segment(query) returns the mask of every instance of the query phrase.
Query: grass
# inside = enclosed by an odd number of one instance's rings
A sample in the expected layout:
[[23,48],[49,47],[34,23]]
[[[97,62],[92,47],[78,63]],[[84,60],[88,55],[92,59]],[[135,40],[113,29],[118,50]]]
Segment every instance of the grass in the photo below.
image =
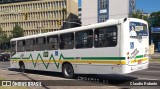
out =
[[5,80],[5,78],[0,77],[0,80]]
[[[21,87],[21,86],[0,86],[0,89],[29,89],[29,87]],[[0,77],[0,83],[2,83],[1,80],[6,80],[5,78]],[[0,84],[1,85],[1,84]]]

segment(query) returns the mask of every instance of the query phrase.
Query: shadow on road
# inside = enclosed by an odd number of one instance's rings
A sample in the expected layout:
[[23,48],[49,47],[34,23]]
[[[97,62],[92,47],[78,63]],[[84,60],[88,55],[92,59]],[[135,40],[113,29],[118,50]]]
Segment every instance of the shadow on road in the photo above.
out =
[[[79,75],[74,75],[76,76],[72,79],[77,80],[88,82],[101,84],[102,86],[105,85],[103,86],[107,85],[116,86],[120,85],[125,86],[126,83],[127,85],[129,81],[132,81],[138,78],[129,76],[124,75],[110,74],[103,75],[101,74],[96,75],[98,74],[94,75],[96,74],[82,74],[84,75],[77,74]],[[63,78],[63,77],[62,73],[53,72],[43,71],[30,70],[26,70],[26,73],[33,74],[41,75],[50,76],[56,77]],[[10,71],[18,71],[17,69],[13,69]],[[28,77],[27,75],[22,73],[22,75]],[[34,79],[33,81],[35,81]]]

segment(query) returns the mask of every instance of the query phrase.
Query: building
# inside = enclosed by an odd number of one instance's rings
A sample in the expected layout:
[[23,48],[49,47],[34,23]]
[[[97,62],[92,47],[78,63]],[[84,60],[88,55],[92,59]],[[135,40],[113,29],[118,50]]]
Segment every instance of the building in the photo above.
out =
[[122,18],[129,17],[130,12],[131,13],[133,13],[131,12],[135,10],[135,0],[83,0],[82,3],[82,15],[81,22],[82,20],[82,25],[86,25],[91,24],[103,22],[109,19],[117,19]]
[[78,1],[76,0],[0,0],[0,26],[3,30],[8,36],[11,35],[11,32],[16,23],[24,29],[24,35],[30,35],[39,33],[44,32],[52,31],[56,31],[64,28],[63,24],[65,24],[65,26],[71,27],[72,25],[71,23],[67,23],[67,22],[74,21],[78,19]]
[[82,8],[80,6],[78,9],[78,17],[81,21],[82,12]]

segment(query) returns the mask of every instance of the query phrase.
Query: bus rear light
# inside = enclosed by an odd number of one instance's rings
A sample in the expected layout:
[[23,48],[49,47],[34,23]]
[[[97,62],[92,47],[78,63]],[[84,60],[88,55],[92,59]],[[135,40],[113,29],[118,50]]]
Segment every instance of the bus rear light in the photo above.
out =
[[130,57],[127,57],[127,59],[130,59]]

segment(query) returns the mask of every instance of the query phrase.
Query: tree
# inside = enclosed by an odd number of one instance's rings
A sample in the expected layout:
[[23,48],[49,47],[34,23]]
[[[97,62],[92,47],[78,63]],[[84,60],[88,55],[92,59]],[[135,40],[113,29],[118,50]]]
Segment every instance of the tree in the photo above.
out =
[[160,11],[156,12],[151,13],[150,18],[151,16],[150,20],[151,22],[151,26],[154,27],[160,27]]
[[21,37],[24,36],[24,32],[23,28],[22,28],[17,24],[16,23],[15,27],[14,27],[12,32],[13,38]]
[[7,37],[7,34],[4,33],[1,27],[0,28],[0,49],[5,49],[5,50],[9,48],[10,46],[10,40],[12,37],[11,36]]
[[129,17],[142,19],[148,21],[149,19],[149,17],[143,14],[143,11],[139,10],[137,10],[129,15],[131,16]]
[[3,31],[1,27],[0,28],[0,44],[3,43],[3,37],[2,39],[3,33]]

